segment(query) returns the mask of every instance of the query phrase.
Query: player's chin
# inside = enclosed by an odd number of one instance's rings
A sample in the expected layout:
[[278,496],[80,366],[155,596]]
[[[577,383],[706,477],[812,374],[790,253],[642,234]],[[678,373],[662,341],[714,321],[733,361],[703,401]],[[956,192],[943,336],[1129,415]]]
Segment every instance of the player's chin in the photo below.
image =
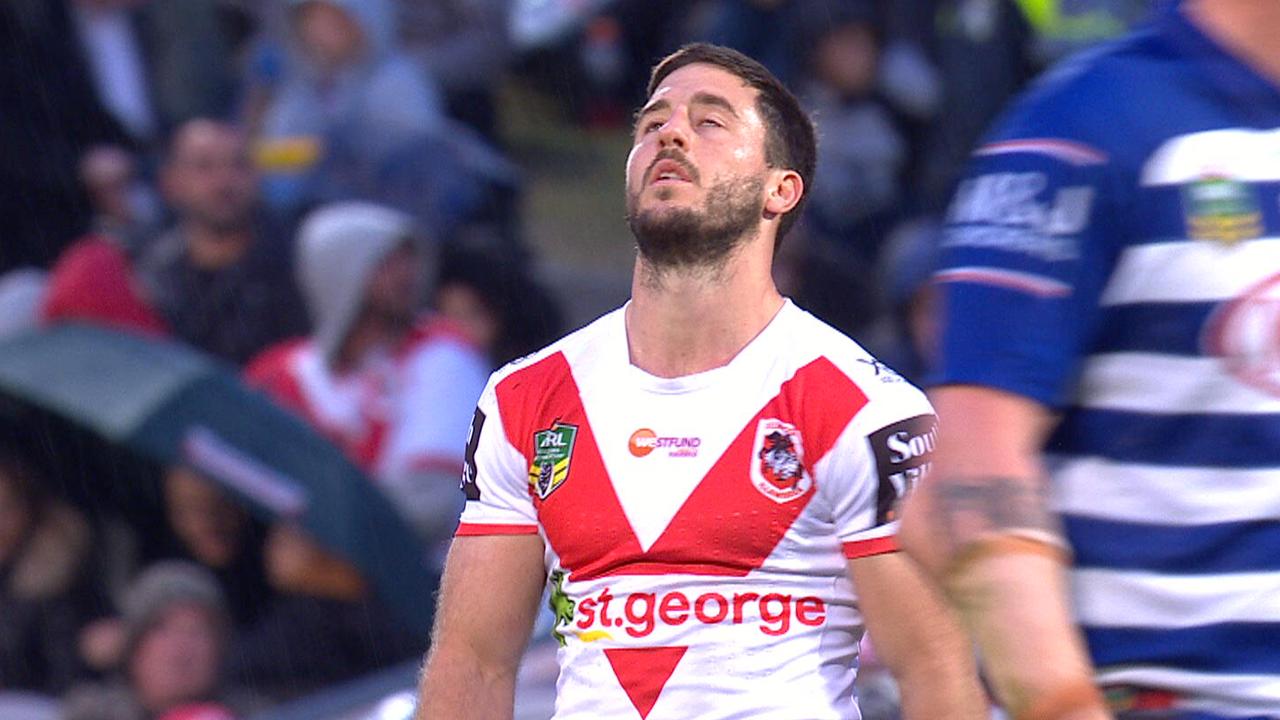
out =
[[687,182],[661,182],[647,187],[641,198],[642,208],[647,204],[652,209],[657,209],[663,207],[689,207],[696,194],[696,186]]

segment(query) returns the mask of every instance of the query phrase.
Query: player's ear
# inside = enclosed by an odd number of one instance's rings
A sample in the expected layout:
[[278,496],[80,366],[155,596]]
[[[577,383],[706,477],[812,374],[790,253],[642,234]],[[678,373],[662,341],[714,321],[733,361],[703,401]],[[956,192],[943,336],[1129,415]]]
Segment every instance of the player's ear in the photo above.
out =
[[768,177],[764,207],[765,214],[770,217],[780,216],[791,210],[799,203],[804,191],[804,182],[800,175],[793,170],[771,170]]

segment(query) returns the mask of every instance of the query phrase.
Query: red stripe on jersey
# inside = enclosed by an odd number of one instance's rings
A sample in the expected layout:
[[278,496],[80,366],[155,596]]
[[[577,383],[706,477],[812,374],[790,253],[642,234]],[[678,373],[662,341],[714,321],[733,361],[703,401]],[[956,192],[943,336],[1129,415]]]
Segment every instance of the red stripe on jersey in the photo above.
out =
[[534,433],[550,428],[558,421],[578,427],[567,476],[562,487],[552,491],[544,501],[529,488],[540,521],[554,550],[559,554],[562,566],[571,570],[571,579],[579,579],[582,568],[600,563],[616,564],[643,554],[638,540],[622,509],[601,457],[567,360],[561,353],[555,353],[509,376],[497,384],[495,392],[509,443],[532,465]]
[[535,534],[539,531],[537,525],[514,524],[510,525],[504,524],[493,524],[467,523],[463,522],[459,524],[454,536],[464,537],[471,536],[504,535],[516,535]]
[[849,559],[854,559],[881,554],[896,552],[900,549],[895,535],[843,543],[842,548],[844,556]]
[[533,434],[559,421],[579,427],[567,480],[544,500],[533,498],[542,525],[563,566],[571,570],[571,580],[630,575],[686,574],[740,577],[761,566],[812,498],[815,488],[786,503],[774,502],[753,486],[750,469],[760,459],[752,457],[757,426],[764,419],[778,419],[796,426],[801,434],[804,450],[803,463],[808,474],[834,445],[842,431],[868,401],[857,385],[823,357],[798,370],[748,423],[704,477],[648,552],[643,551],[621,506],[598,449],[567,360],[558,352],[503,380],[495,389],[510,443],[530,461],[533,456]]

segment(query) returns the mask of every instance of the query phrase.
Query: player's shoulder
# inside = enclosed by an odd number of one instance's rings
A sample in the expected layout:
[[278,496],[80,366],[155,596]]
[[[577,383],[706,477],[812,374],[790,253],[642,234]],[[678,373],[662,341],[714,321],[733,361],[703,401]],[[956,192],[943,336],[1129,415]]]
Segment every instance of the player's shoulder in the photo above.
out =
[[929,406],[923,392],[890,366],[877,358],[855,340],[798,306],[793,306],[790,319],[793,334],[788,343],[806,357],[820,358],[831,365],[866,397],[866,412],[879,415],[882,407],[902,406],[926,410]]
[[1161,23],[1153,22],[1119,39],[1095,47],[1068,58],[1037,79],[1028,90],[1016,99],[999,119],[979,149],[1019,150],[997,145],[1031,139],[1054,139],[1068,143],[1050,143],[1026,149],[1054,155],[1075,165],[1100,164],[1111,156],[1124,154],[1142,128],[1158,125],[1170,102],[1189,82],[1195,82],[1195,74],[1186,72],[1186,59],[1172,48]]
[[[522,381],[544,379],[549,374],[564,374],[574,367],[589,361],[596,356],[603,355],[605,347],[620,332],[625,332],[622,327],[623,308],[618,308],[571,332],[541,349],[511,361],[491,374],[486,392],[490,392],[500,384],[517,385],[527,385]],[[528,383],[529,387],[538,388],[538,382]]]

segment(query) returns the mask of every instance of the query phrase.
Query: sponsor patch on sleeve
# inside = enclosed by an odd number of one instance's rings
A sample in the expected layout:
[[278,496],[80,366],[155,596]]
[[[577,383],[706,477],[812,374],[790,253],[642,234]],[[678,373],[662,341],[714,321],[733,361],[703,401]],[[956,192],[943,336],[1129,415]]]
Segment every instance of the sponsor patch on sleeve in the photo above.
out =
[[931,414],[923,414],[894,423],[871,434],[869,438],[874,455],[879,483],[877,496],[876,525],[883,524],[897,519],[898,504],[928,471],[937,439],[937,418]]
[[476,453],[483,425],[486,418],[485,414],[477,406],[470,425],[465,448],[463,474],[462,473],[461,488],[468,501],[475,501],[480,499],[481,493],[477,480]]

